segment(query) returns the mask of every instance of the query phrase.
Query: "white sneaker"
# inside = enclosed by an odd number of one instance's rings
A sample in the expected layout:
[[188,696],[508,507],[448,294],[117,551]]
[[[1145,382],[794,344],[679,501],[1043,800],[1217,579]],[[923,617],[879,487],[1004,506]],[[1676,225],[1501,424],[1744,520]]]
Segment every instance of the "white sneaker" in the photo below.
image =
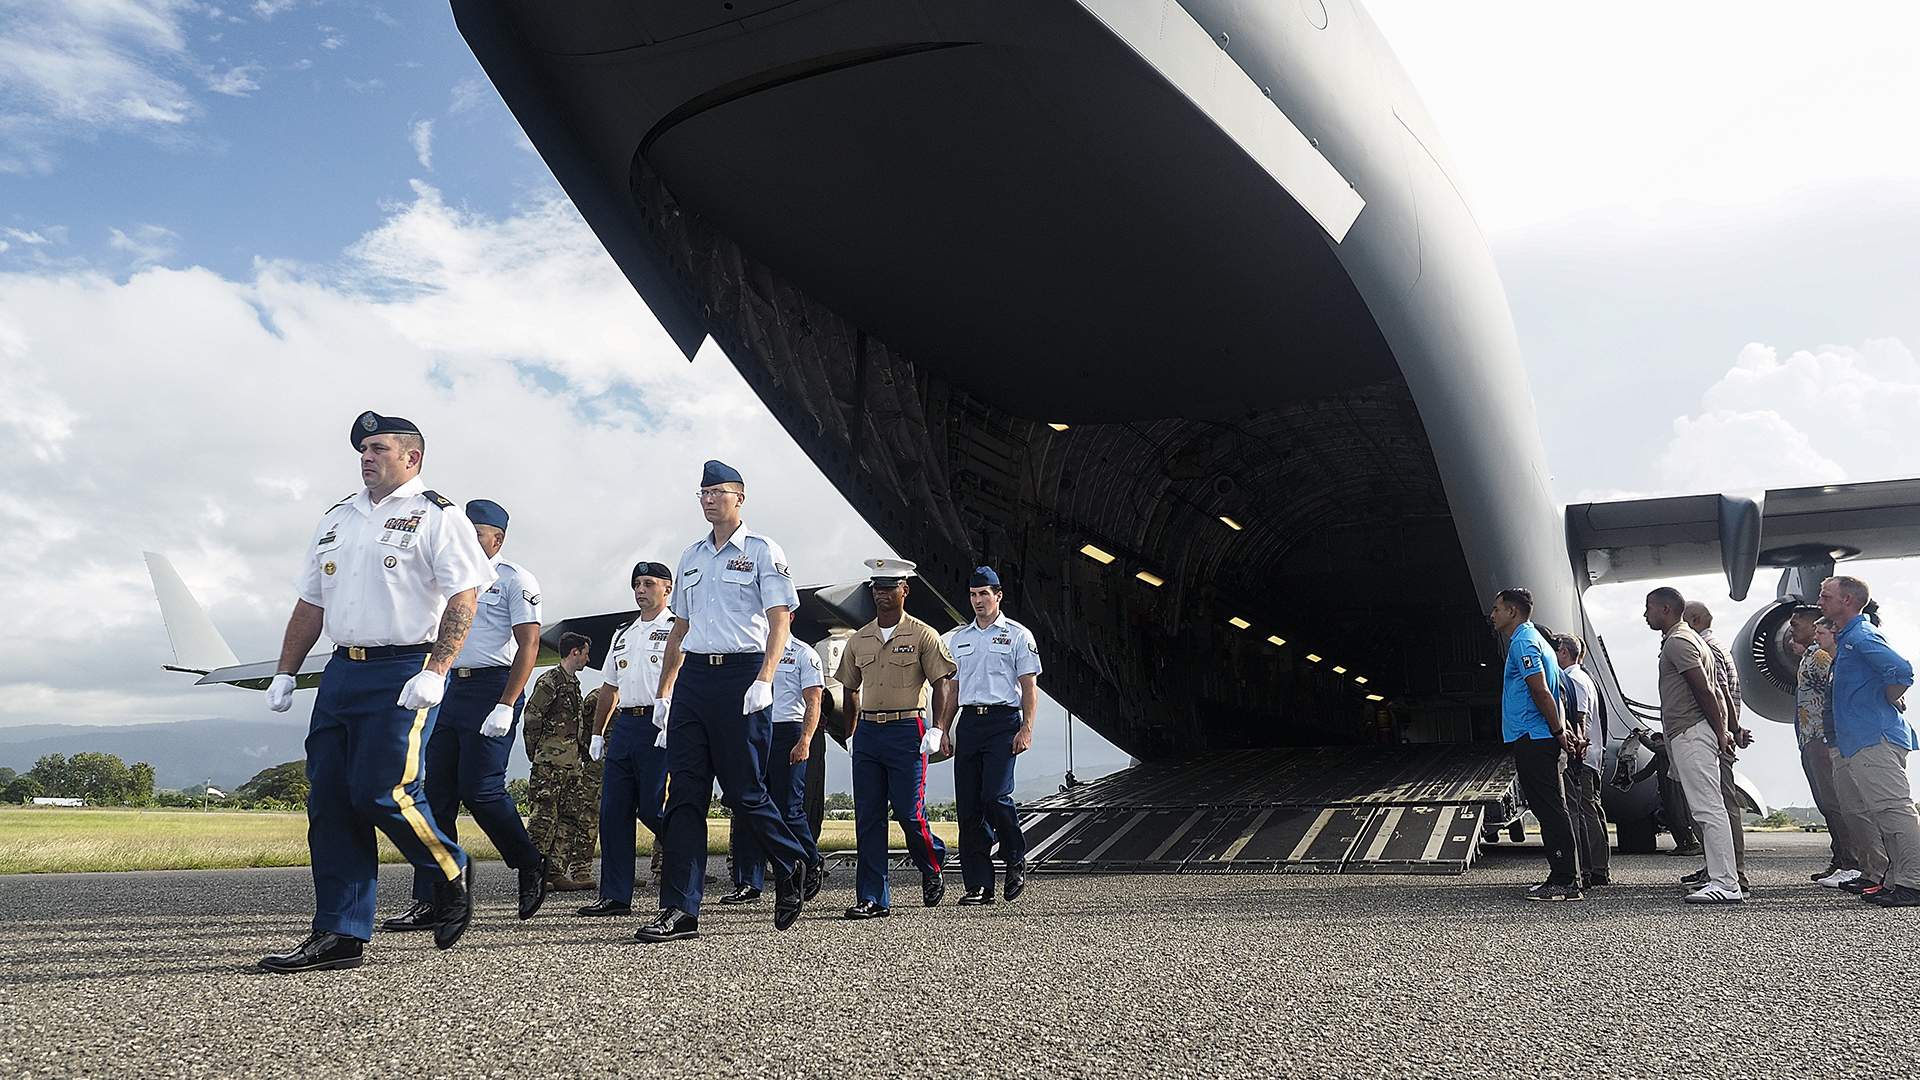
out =
[[1858,879],[1861,875],[1860,871],[1856,870],[1843,868],[1817,880],[1818,886],[1837,889],[1846,883]]
[[1740,891],[1727,891],[1715,885],[1710,884],[1685,896],[1683,901],[1690,904],[1739,904],[1744,902],[1746,898]]

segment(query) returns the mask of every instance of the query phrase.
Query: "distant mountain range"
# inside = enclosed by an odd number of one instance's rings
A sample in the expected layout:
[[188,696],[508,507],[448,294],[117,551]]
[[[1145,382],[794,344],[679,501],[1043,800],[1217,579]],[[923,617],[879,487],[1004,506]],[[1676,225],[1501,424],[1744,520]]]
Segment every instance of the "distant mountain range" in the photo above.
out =
[[[209,718],[175,722],[115,726],[43,724],[0,727],[0,765],[25,773],[42,755],[102,752],[117,755],[126,762],[145,761],[154,766],[157,787],[179,789],[210,781],[214,786],[232,790],[266,767],[304,757],[305,722]],[[1059,759],[1048,760],[1039,750],[1025,757],[1016,776],[1016,797],[1023,801],[1056,792],[1064,779],[1062,772],[1028,773],[1028,767],[1060,767]],[[954,801],[953,765],[944,763],[929,770],[924,794],[929,804]],[[847,754],[829,742],[828,791],[851,791],[851,768]],[[509,778],[524,778],[529,768],[518,738],[508,770]],[[1080,778],[1088,781],[1117,766],[1104,763],[1080,770]]]

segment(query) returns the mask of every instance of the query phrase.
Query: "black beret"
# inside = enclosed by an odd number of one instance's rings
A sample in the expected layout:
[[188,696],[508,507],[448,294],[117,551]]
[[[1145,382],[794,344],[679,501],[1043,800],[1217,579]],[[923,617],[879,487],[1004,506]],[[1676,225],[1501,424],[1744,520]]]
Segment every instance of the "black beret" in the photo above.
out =
[[361,450],[364,439],[375,434],[407,434],[420,437],[424,444],[424,436],[414,423],[404,418],[383,416],[369,409],[357,417],[350,431],[350,443],[356,451]]
[[629,581],[633,581],[643,576],[655,577],[671,584],[673,580],[673,573],[665,564],[651,561],[642,561],[635,564]]

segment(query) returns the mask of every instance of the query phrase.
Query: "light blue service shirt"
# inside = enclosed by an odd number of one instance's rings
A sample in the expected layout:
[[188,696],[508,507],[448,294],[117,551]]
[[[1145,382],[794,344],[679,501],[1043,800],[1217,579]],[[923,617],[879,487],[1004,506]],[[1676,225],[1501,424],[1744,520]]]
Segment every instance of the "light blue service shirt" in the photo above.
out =
[[539,584],[530,572],[506,560],[497,558],[491,561],[497,576],[494,582],[478,594],[473,625],[453,666],[459,668],[511,666],[516,656],[518,645],[512,631],[516,625],[541,623],[541,598]]
[[812,647],[796,639],[790,639],[777,668],[773,684],[772,720],[776,723],[799,723],[804,721],[806,712],[804,689],[824,686],[824,675],[821,659]]
[[1041,674],[1042,666],[1036,641],[1028,629],[1003,613],[984,630],[973,620],[948,633],[947,644],[957,667],[958,701],[960,705],[1000,704],[1020,707],[1021,697],[1018,680],[1021,676]]
[[783,550],[773,541],[741,525],[723,546],[714,548],[712,533],[689,546],[679,559],[671,605],[672,614],[690,624],[681,649],[693,653],[764,653],[768,635],[767,609],[784,606],[792,613],[800,603]]
[[1553,739],[1551,722],[1539,709],[1527,684],[1528,677],[1545,672],[1548,695],[1557,701],[1561,692],[1561,675],[1554,653],[1530,621],[1516,628],[1508,644],[1503,679],[1502,701],[1503,741],[1512,742],[1523,737],[1549,741]]
[[1915,734],[1901,713],[1884,698],[1885,686],[1913,684],[1913,667],[1887,644],[1879,631],[1864,614],[1855,617],[1836,637],[1837,652],[1832,664],[1830,694],[1837,748],[1845,758],[1884,740],[1910,751],[1916,748]]

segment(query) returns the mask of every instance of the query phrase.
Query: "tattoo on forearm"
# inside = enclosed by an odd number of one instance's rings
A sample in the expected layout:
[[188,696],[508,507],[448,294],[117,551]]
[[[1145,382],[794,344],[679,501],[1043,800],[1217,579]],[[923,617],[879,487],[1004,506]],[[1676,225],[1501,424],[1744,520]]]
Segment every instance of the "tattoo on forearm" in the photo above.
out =
[[429,663],[450,662],[458,655],[471,628],[474,616],[473,605],[457,603],[448,604],[441,620]]

